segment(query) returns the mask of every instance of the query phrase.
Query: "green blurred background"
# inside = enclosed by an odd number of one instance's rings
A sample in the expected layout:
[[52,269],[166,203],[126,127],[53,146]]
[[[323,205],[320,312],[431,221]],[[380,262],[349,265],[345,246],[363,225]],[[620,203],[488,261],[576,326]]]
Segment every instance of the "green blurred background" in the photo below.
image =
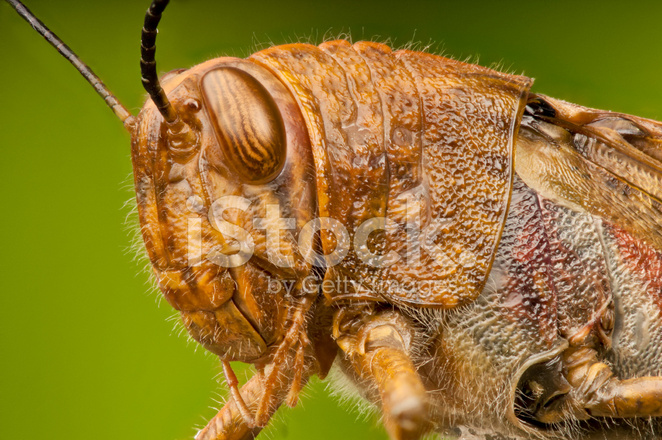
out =
[[[170,307],[160,303],[130,245],[133,231],[125,219],[129,210],[124,203],[132,198],[129,140],[120,123],[76,72],[3,2],[0,6],[0,121],[2,210],[0,218],[1,324],[0,343],[0,439],[189,439],[215,412],[216,401],[224,394],[218,362],[178,334]],[[159,71],[187,67],[220,55],[245,56],[268,42],[282,43],[312,36],[312,42],[350,31],[354,39],[389,39],[396,47],[412,40],[434,43],[433,48],[455,58],[477,60],[487,66],[498,63],[507,70],[536,77],[534,90],[580,104],[662,119],[662,2],[504,2],[366,1],[306,2],[302,1],[226,2],[175,0],[165,15],[158,43]],[[138,72],[140,27],[148,1],[129,0],[104,2],[31,0],[29,7],[86,61],[130,109],[137,113],[144,99]],[[325,383],[314,382],[297,409],[284,411],[264,437],[271,439],[386,438],[376,420],[358,417],[349,405],[339,405],[325,390]],[[242,369],[241,380],[249,373]]]

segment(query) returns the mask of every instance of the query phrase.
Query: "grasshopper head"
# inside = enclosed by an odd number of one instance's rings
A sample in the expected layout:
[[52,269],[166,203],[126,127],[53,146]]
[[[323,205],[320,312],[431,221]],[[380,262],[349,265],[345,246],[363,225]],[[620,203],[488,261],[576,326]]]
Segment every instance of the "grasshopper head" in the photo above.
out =
[[191,334],[208,349],[226,359],[252,361],[263,356],[269,346],[281,339],[289,297],[302,288],[302,280],[311,273],[311,266],[303,256],[312,249],[312,243],[299,243],[300,229],[317,214],[314,168],[306,126],[296,101],[283,84],[266,69],[252,62],[233,58],[218,58],[184,71],[176,71],[164,76],[163,92],[177,118],[170,123],[157,104],[149,100],[138,116],[132,139],[132,153],[135,184],[142,234],[160,288],[171,305],[182,312],[184,322]]

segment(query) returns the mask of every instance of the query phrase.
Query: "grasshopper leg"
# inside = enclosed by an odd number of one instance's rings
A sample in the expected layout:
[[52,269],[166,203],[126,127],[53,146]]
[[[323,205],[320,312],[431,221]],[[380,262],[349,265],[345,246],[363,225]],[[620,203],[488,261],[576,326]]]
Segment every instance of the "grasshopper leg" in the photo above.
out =
[[[285,371],[289,369],[295,372],[294,377],[288,381],[291,392],[287,399],[289,404],[295,405],[298,399],[298,393],[302,387],[302,383],[307,380],[309,376],[303,377],[304,363],[304,350],[309,342],[305,332],[306,316],[312,304],[312,299],[304,296],[295,308],[290,323],[290,327],[275,353],[271,362],[273,367],[269,373],[260,376],[264,377],[264,392],[256,411],[255,422],[258,426],[265,426],[269,420],[271,403],[281,380],[280,375]],[[291,365],[291,349],[296,346],[297,350],[293,360],[295,365]]]
[[595,417],[623,418],[656,417],[662,416],[662,377],[645,377],[622,380],[616,377],[609,366],[598,360],[597,352],[589,347],[571,348],[563,354],[561,360],[563,364],[564,378],[569,387],[557,400],[550,400],[549,404],[537,405],[534,418],[543,423],[554,423],[573,418],[580,420],[585,420]]
[[422,436],[429,428],[426,390],[409,355],[409,343],[413,332],[409,324],[398,314],[394,312],[373,313],[367,307],[359,317],[355,314],[349,316],[341,311],[336,316],[334,323],[334,334],[338,344],[345,353],[347,359],[360,379],[375,385],[384,416],[384,424],[391,438],[398,440],[414,440]]
[[[255,438],[262,428],[260,427],[251,427],[247,424],[242,410],[236,397],[228,400],[218,414],[211,419],[205,428],[196,435],[195,440],[247,440]],[[255,411],[264,391],[263,383],[261,377],[255,375],[242,387],[240,393],[242,402],[244,402],[249,411]],[[276,410],[278,406],[273,406],[271,416]]]
[[565,359],[568,371],[567,377],[569,382],[575,389],[575,399],[583,408],[589,416],[620,418],[649,417],[657,417],[662,416],[662,377],[645,377],[622,380],[614,376],[609,366],[596,360],[596,351],[584,348],[568,355]]
[[587,406],[587,410],[594,416],[605,416],[617,418],[650,417],[662,417],[662,377],[643,377],[626,380],[619,380],[615,379],[601,392],[596,401]]

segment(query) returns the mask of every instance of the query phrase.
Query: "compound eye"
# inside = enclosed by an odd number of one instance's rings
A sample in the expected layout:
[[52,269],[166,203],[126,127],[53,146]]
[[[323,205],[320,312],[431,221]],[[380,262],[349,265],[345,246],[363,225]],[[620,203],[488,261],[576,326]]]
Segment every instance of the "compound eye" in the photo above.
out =
[[274,100],[265,87],[252,76],[239,69],[227,67],[210,71],[202,79],[202,88],[204,99],[212,121],[228,167],[244,181],[250,183],[265,183],[276,177],[285,163],[286,147],[285,130],[281,114]]

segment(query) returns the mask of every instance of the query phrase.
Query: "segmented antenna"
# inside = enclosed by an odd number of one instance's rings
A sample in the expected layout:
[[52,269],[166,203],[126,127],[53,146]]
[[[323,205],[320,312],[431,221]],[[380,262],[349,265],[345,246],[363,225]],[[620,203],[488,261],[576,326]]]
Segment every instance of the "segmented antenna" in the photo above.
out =
[[146,12],[141,38],[141,58],[140,62],[141,70],[142,82],[145,89],[166,121],[170,124],[175,124],[178,119],[177,113],[168,99],[160,84],[157,74],[155,56],[156,49],[155,42],[158,32],[157,28],[164,10],[169,3],[169,0],[154,0]]
[[191,146],[195,144],[195,136],[188,125],[182,121],[161,86],[157,74],[155,56],[156,49],[155,42],[158,32],[157,28],[164,10],[168,4],[170,0],[153,0],[146,13],[141,39],[141,74],[143,86],[164,118],[168,125],[170,147],[176,150],[188,151]]
[[95,73],[84,63],[80,59],[64,42],[45,26],[27,7],[17,0],[6,0],[17,12],[20,16],[24,19],[50,44],[78,70],[81,74],[94,88],[99,95],[103,98],[106,103],[125,125],[126,127],[130,127],[133,122],[133,117],[129,111],[123,106]]

